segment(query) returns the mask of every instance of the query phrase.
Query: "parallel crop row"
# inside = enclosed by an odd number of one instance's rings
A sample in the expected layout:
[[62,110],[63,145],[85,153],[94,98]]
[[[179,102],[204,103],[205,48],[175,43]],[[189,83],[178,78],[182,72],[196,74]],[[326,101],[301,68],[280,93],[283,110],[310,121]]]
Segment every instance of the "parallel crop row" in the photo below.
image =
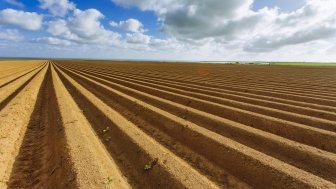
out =
[[[303,69],[244,66],[137,63],[122,62],[41,61],[19,66],[20,70],[7,65],[1,72],[6,70],[12,73],[0,78],[0,108],[1,134],[0,143],[6,150],[0,160],[0,180],[3,185],[12,188],[24,188],[57,186],[63,188],[243,188],[335,188],[336,178],[336,88],[332,87],[336,71],[317,69]],[[288,77],[293,83],[284,78],[285,74],[292,73]],[[22,119],[14,119],[20,111]],[[307,74],[311,77],[300,77]],[[29,170],[35,170],[32,175]]]

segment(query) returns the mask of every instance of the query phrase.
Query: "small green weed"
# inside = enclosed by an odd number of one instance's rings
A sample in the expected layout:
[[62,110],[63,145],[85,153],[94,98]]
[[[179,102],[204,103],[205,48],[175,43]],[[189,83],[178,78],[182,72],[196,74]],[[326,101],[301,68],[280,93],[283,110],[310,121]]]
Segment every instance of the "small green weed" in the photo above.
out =
[[146,171],[150,170],[152,168],[151,164],[145,164],[144,169]]
[[154,167],[152,166],[155,166],[157,164],[158,160],[158,158],[155,158],[155,159],[147,164],[145,164],[144,169],[146,171],[148,171]]
[[103,184],[111,184],[112,182],[112,178],[108,177],[106,178],[104,178]]

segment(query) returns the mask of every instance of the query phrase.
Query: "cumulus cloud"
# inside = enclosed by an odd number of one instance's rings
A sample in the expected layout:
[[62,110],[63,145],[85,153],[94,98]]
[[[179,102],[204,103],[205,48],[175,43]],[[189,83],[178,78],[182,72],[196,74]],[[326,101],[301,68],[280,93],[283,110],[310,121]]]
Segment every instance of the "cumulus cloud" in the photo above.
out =
[[201,0],[144,0],[137,1],[133,0],[114,0],[115,3],[125,6],[137,6],[141,9],[154,11],[163,22],[163,29],[175,37],[182,38],[201,39],[199,38],[213,37],[214,33],[218,36],[222,30],[222,35],[225,35],[225,31],[230,23],[228,22],[236,22],[242,19],[242,17],[247,17],[253,12],[249,9],[253,2],[252,0],[228,0],[224,1],[220,0],[209,0],[205,1]]
[[155,11],[158,13],[164,13],[168,12],[173,9],[180,7],[181,7],[181,3],[183,3],[187,1],[187,0],[143,0],[111,0],[115,3],[122,6],[127,7],[134,7],[132,6],[138,7],[142,10],[146,10],[144,11],[150,10]]
[[20,31],[9,29],[7,29],[3,31],[0,30],[0,40],[11,41],[16,41],[14,42],[20,41],[25,37],[20,33],[18,32]]
[[32,42],[47,44],[51,45],[64,46],[69,46],[73,44],[70,41],[66,40],[53,37],[43,37],[41,38],[37,38],[32,40]]
[[120,36],[119,34],[112,31],[106,30],[103,26],[100,21],[104,16],[102,13],[95,9],[90,9],[82,11],[83,10],[76,9],[72,15],[67,20],[61,19],[56,20],[48,22],[48,32],[55,36],[68,40],[78,43],[104,44],[114,44],[118,43]]
[[120,21],[119,23],[112,21],[110,23],[111,26],[114,27],[118,27],[130,32],[145,32],[144,28],[143,30],[143,24],[138,20],[133,18],[129,18],[131,19],[128,19],[124,21]]
[[281,35],[269,35],[260,37],[255,39],[249,44],[245,46],[245,50],[247,51],[256,52],[265,52],[274,50],[287,45],[294,45],[298,44],[305,43],[317,40],[326,39],[335,36],[336,28],[336,27],[330,27],[322,26],[320,27],[310,28],[310,30],[302,31],[298,31],[293,33]]
[[[52,15],[45,24],[51,37],[40,37],[30,41],[37,43],[42,43],[57,46],[69,46],[68,49],[86,47],[90,49],[98,47],[107,50],[117,47],[126,51],[141,52],[161,52],[163,57],[182,59],[195,58],[224,59],[234,59],[242,57],[249,59],[256,59],[272,57],[282,60],[287,55],[294,57],[302,57],[302,53],[306,55],[332,53],[335,49],[336,37],[336,0],[306,0],[306,4],[297,10],[284,12],[279,8],[264,7],[258,10],[252,9],[255,0],[143,0],[110,0],[119,5],[125,7],[136,7],[143,11],[150,11],[156,14],[160,28],[156,28],[164,33],[163,38],[159,39],[147,33],[143,24],[135,18],[119,21],[111,21],[108,25],[125,30],[119,34],[104,24],[107,19],[111,20],[115,18],[105,18],[101,12],[95,9],[79,10],[71,0],[39,0],[41,8],[47,10]],[[32,13],[10,9],[0,10],[0,25],[9,25],[5,28],[15,26],[27,30],[35,31],[40,29],[42,24],[42,16],[36,13]],[[20,38],[20,33],[16,30],[3,30],[1,35],[4,42],[4,36],[13,41]],[[15,0],[4,0],[14,2],[20,2]],[[140,57],[146,53],[139,53]]]
[[126,33],[126,41],[129,43],[145,44],[149,44],[150,40],[151,42],[151,37],[147,35],[140,33],[131,33],[133,34],[128,33],[127,35]]
[[336,9],[336,2],[329,0],[309,0],[305,6],[295,11],[288,13],[274,13],[270,20],[262,25],[263,29],[254,34],[253,38],[244,47],[245,51],[257,52],[266,51],[264,52],[275,50],[285,46],[302,44],[318,40],[324,40],[329,41],[334,37],[336,37],[336,11],[332,11]]
[[12,5],[17,6],[22,8],[23,6],[24,8],[24,4],[23,3],[16,0],[6,0],[4,1]]
[[40,15],[34,12],[26,12],[19,10],[9,9],[5,9],[0,11],[0,24],[17,26],[18,27],[26,30],[35,31],[40,30],[40,29],[42,25],[42,21],[43,17]]
[[73,2],[69,2],[68,0],[39,0],[41,9],[42,8],[48,10],[51,14],[55,16],[59,16],[62,17],[66,15],[69,10],[74,10],[76,6]]
[[259,10],[252,10],[253,0],[210,0],[206,1],[200,0],[113,0],[116,4],[127,7],[134,6],[142,10],[147,10],[154,11],[163,24],[163,30],[172,37],[177,39],[182,43],[193,43],[207,39],[213,40],[220,45],[225,46],[229,44],[236,44],[243,50],[250,52],[269,52],[286,46],[307,43],[313,41],[330,39],[336,35],[336,1],[332,0],[307,0],[306,4],[301,8],[295,11],[289,12],[282,12],[277,8],[270,8],[266,7]]

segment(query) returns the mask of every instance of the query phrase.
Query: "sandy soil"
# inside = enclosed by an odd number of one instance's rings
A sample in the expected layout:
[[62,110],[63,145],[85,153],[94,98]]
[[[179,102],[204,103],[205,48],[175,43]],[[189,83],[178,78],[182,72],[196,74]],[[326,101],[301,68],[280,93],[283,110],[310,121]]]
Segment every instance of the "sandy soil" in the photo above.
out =
[[266,188],[336,188],[336,69],[326,68],[308,68],[236,65],[167,63],[82,61],[0,61],[0,188]]

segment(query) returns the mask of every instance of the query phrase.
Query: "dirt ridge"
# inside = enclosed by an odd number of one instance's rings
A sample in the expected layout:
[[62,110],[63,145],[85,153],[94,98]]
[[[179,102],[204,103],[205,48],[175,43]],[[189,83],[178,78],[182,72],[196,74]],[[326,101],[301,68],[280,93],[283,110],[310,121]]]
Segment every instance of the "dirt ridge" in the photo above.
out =
[[120,62],[65,60],[33,60],[29,61],[0,62],[0,147],[0,188],[180,188],[262,188],[336,188],[336,89],[336,69],[314,69],[279,67],[170,63]]

